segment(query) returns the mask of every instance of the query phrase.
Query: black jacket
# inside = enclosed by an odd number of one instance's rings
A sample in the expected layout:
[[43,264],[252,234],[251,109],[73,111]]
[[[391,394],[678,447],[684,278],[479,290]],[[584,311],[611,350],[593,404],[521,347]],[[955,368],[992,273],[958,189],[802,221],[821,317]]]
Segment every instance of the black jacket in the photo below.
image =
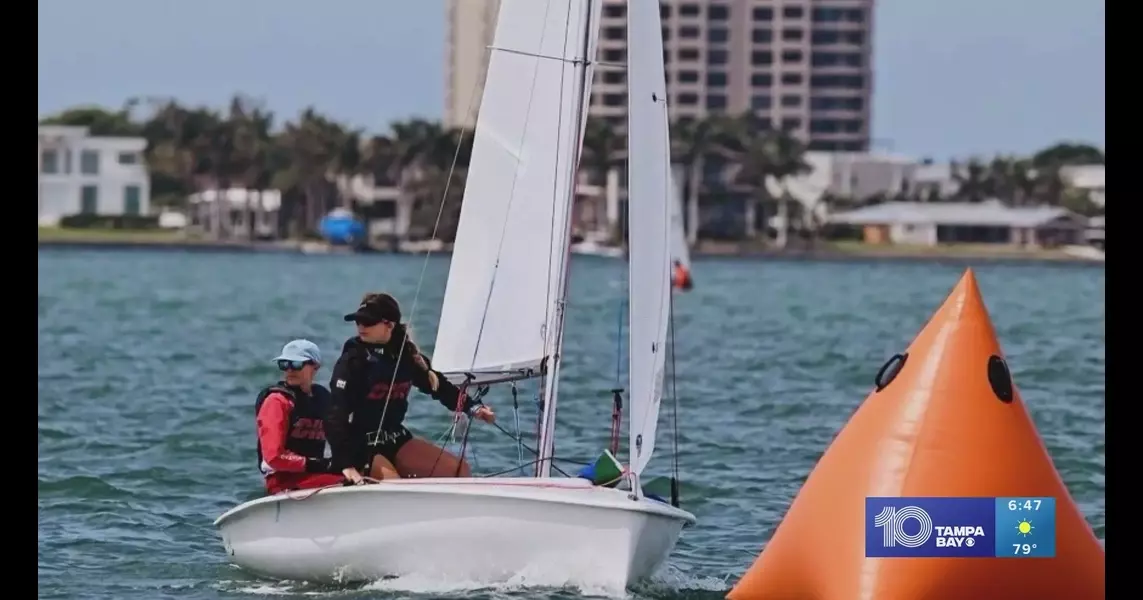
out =
[[[330,382],[331,399],[325,428],[332,455],[332,466],[339,470],[352,466],[359,467],[367,460],[367,436],[373,434],[379,429],[390,432],[401,431],[408,406],[408,397],[412,386],[436,399],[447,408],[455,411],[462,392],[441,373],[434,371],[439,386],[433,392],[428,370],[420,365],[408,351],[402,354],[399,366],[394,356],[384,351],[382,346],[363,342],[357,336],[347,340],[333,369]],[[469,413],[479,403],[466,396],[464,410]],[[431,368],[428,358],[420,355],[426,367]]]

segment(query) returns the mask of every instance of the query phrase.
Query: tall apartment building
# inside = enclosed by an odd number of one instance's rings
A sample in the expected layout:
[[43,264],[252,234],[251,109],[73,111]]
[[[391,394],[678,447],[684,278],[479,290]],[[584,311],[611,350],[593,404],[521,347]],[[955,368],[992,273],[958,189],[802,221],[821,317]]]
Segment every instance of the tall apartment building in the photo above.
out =
[[488,48],[493,42],[500,0],[447,0],[446,17],[445,120],[446,126],[473,126],[482,93],[487,70]]
[[[664,55],[672,118],[698,118],[717,113],[741,113],[751,109],[772,127],[787,129],[809,142],[810,149],[828,151],[865,151],[869,149],[872,82],[871,46],[874,0],[662,0],[661,7],[665,48]],[[483,82],[488,45],[492,43],[499,0],[449,0],[448,123],[471,125],[476,111],[466,114],[468,95],[477,81]],[[626,82],[624,70],[600,66],[596,72],[590,113],[618,124],[626,119]],[[606,64],[626,62],[626,0],[604,0],[598,59]]]

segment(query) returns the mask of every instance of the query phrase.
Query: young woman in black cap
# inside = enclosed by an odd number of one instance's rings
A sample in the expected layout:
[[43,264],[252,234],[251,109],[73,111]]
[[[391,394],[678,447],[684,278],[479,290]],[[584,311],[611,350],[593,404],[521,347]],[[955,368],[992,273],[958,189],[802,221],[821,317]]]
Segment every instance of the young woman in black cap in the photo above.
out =
[[464,401],[463,409],[469,416],[490,422],[496,417],[490,408],[464,394],[439,372],[432,369],[428,357],[422,354],[410,338],[397,301],[388,294],[367,292],[355,312],[345,316],[345,321],[356,323],[357,335],[347,340],[333,368],[330,384],[332,398],[325,428],[332,455],[332,467],[341,470],[346,478],[355,483],[363,483],[362,471],[375,479],[403,477],[470,476],[470,470],[465,462],[430,442],[413,436],[403,424],[408,405],[408,396],[413,386],[432,397],[451,410],[457,410],[458,401]]

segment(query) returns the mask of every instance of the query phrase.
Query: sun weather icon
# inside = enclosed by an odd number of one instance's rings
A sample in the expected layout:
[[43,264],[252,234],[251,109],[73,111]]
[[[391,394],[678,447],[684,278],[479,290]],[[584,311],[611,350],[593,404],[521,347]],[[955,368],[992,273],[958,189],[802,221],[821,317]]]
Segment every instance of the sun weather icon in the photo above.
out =
[[1054,498],[1048,497],[996,497],[995,516],[995,556],[1017,558],[1051,558],[1055,556],[1056,535],[1056,503]]

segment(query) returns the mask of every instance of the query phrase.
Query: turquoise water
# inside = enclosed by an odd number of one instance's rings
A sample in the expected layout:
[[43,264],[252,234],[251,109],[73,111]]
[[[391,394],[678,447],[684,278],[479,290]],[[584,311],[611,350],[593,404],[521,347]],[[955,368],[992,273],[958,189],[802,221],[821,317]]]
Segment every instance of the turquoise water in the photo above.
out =
[[[39,253],[39,528],[38,573],[41,598],[262,598],[269,597],[392,598],[580,597],[592,590],[467,590],[434,587],[431,582],[398,580],[344,588],[259,580],[229,566],[211,521],[261,488],[253,454],[252,395],[277,374],[267,360],[291,337],[312,338],[332,358],[351,331],[339,318],[368,290],[390,290],[410,313],[423,259],[409,256],[313,256],[44,250]],[[822,451],[869,390],[874,374],[887,357],[905,347],[960,277],[963,267],[924,263],[845,263],[709,259],[696,261],[697,289],[678,298],[676,313],[683,506],[696,514],[700,524],[686,531],[664,574],[633,594],[640,598],[720,598],[756,556]],[[1104,272],[1103,268],[996,264],[975,269],[1016,381],[1066,483],[1101,539],[1104,531]],[[559,427],[559,455],[593,457],[607,443],[616,358],[617,317],[625,283],[623,262],[584,257],[574,260]],[[431,258],[414,318],[416,337],[430,349],[447,271],[447,257]],[[517,449],[503,434],[485,426],[472,433],[478,472],[512,467]],[[446,428],[449,416],[435,401],[421,396],[411,406],[409,423],[416,432],[433,438]],[[670,464],[669,410],[665,408],[654,468],[665,473]],[[511,404],[505,391],[488,396],[511,430]],[[534,406],[522,401],[522,422],[534,424]]]

